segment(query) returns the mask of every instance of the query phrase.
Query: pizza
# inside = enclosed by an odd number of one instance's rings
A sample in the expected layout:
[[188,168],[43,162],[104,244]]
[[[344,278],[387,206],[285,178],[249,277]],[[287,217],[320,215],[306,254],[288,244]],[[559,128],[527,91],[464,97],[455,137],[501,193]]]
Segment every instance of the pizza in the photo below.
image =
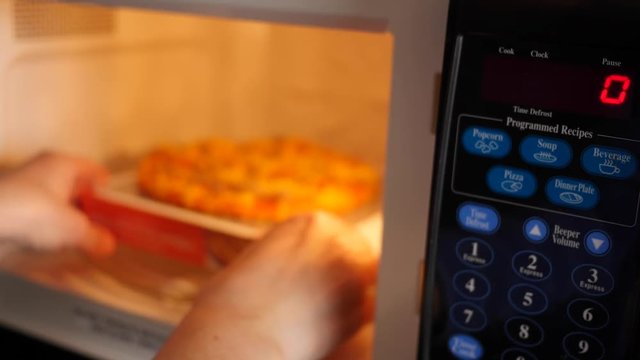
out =
[[212,139],[195,143],[160,147],[147,154],[138,166],[138,185],[143,194],[155,199],[185,208],[218,216],[253,222],[270,223],[284,220],[292,216],[318,210],[328,211],[340,215],[347,214],[373,201],[380,195],[381,176],[374,168],[361,160],[305,140],[294,138],[270,138],[243,142],[235,142],[219,139]]

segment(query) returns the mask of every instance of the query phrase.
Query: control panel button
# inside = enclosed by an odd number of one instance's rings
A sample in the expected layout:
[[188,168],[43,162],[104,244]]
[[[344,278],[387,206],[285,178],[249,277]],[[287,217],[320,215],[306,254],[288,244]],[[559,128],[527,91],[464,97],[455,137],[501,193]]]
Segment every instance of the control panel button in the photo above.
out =
[[457,303],[451,307],[450,316],[453,323],[464,330],[475,332],[484,329],[487,324],[487,317],[483,310],[476,305],[469,303]]
[[609,236],[605,233],[601,231],[591,231],[585,238],[585,247],[589,253],[595,256],[603,256],[607,254],[610,250],[611,246],[611,241]]
[[533,243],[538,244],[543,242],[547,239],[549,232],[549,228],[547,224],[543,219],[539,218],[529,218],[524,224],[523,229],[523,233],[526,239]]
[[539,325],[534,321],[530,319],[521,317],[515,317],[508,320],[505,325],[506,334],[511,341],[521,346],[532,347],[540,345],[543,341],[544,333],[540,325]]
[[534,175],[530,172],[526,170],[508,167],[499,166],[495,166],[487,173],[487,186],[495,193],[511,197],[520,198],[529,198],[534,194],[537,188],[537,181]]
[[603,345],[597,338],[585,333],[571,333],[564,338],[563,345],[565,351],[572,359],[579,360],[599,360],[604,358],[605,350]]
[[491,207],[479,204],[467,203],[458,208],[458,221],[461,227],[469,231],[484,234],[492,234],[496,232],[500,225],[500,217],[497,211]]
[[561,207],[572,208],[582,210],[589,210],[594,208],[599,202],[599,191],[595,184],[586,180],[581,180],[564,177],[554,177],[547,182],[546,193],[550,202]]
[[566,141],[558,139],[536,136],[527,136],[522,142],[520,148],[520,153],[523,160],[529,164],[543,167],[558,168],[565,168],[570,164],[573,157],[572,147]]
[[502,355],[500,359],[501,360],[537,360],[537,359],[534,355],[527,351],[522,349],[507,349]]
[[626,179],[634,175],[637,170],[637,157],[630,152],[625,150],[598,146],[593,145],[584,150],[581,161],[585,171],[593,175],[617,179]]
[[513,269],[517,275],[524,279],[534,281],[541,281],[546,279],[551,275],[552,269],[551,262],[543,255],[539,253],[530,251],[523,251],[514,255],[512,263]]
[[582,265],[575,269],[572,274],[572,279],[575,286],[581,291],[586,294],[594,296],[603,296],[608,294],[614,289],[614,280],[612,276],[608,271],[601,267],[596,265]]
[[469,153],[478,156],[494,158],[504,158],[511,152],[512,144],[510,136],[502,130],[482,127],[468,127],[463,134],[463,148]]
[[547,297],[542,290],[534,286],[526,284],[521,284],[512,287],[509,291],[508,295],[508,299],[511,305],[517,310],[528,315],[539,315],[548,309],[548,301]]
[[577,325],[582,328],[589,330],[599,330],[607,326],[610,319],[609,314],[605,308],[600,304],[592,300],[586,299],[577,299],[570,303],[567,310],[569,318]]
[[468,238],[458,242],[456,249],[457,255],[460,261],[471,267],[480,268],[486,267],[492,263],[494,258],[494,252],[491,246],[486,242],[482,240],[474,238]]
[[482,345],[478,340],[473,337],[467,335],[459,334],[450,337],[448,343],[449,350],[453,356],[460,360],[477,360],[482,359],[484,353],[484,349]]
[[474,271],[467,270],[457,273],[454,277],[454,287],[457,292],[464,297],[471,300],[482,300],[489,296],[491,290],[489,281],[482,275]]

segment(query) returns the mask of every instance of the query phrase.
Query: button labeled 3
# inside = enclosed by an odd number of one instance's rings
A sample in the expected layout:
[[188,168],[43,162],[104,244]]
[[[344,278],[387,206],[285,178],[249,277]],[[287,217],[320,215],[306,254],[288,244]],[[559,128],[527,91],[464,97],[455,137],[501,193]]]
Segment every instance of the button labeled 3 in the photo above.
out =
[[594,296],[603,296],[608,294],[614,289],[614,280],[612,275],[605,269],[599,266],[586,264],[578,267],[573,271],[572,276],[573,283],[578,289],[586,294]]

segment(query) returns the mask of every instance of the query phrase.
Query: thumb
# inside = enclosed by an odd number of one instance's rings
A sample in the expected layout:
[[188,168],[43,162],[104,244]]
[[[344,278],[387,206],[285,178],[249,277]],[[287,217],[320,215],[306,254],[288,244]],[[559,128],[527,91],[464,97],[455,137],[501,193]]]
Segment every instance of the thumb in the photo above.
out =
[[92,256],[101,257],[112,255],[116,248],[115,239],[111,233],[104,227],[91,222],[83,213],[76,209],[68,206],[60,206],[54,213],[47,217],[46,223],[42,223],[40,229],[33,231],[30,237],[30,245],[36,248],[46,250],[51,250],[65,248],[77,248]]

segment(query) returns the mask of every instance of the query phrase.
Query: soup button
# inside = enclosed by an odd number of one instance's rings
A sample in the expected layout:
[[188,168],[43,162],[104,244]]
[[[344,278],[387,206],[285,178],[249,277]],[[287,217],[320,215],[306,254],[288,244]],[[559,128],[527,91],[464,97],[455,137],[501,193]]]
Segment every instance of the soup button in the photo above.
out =
[[637,167],[637,159],[633,154],[625,150],[598,146],[590,146],[583,152],[582,159],[582,165],[585,171],[593,175],[618,179],[627,179],[635,174]]
[[567,142],[562,140],[535,136],[530,136],[525,138],[520,147],[520,152],[524,161],[532,165],[554,168],[564,168],[568,166],[572,159],[572,150],[570,146]]

